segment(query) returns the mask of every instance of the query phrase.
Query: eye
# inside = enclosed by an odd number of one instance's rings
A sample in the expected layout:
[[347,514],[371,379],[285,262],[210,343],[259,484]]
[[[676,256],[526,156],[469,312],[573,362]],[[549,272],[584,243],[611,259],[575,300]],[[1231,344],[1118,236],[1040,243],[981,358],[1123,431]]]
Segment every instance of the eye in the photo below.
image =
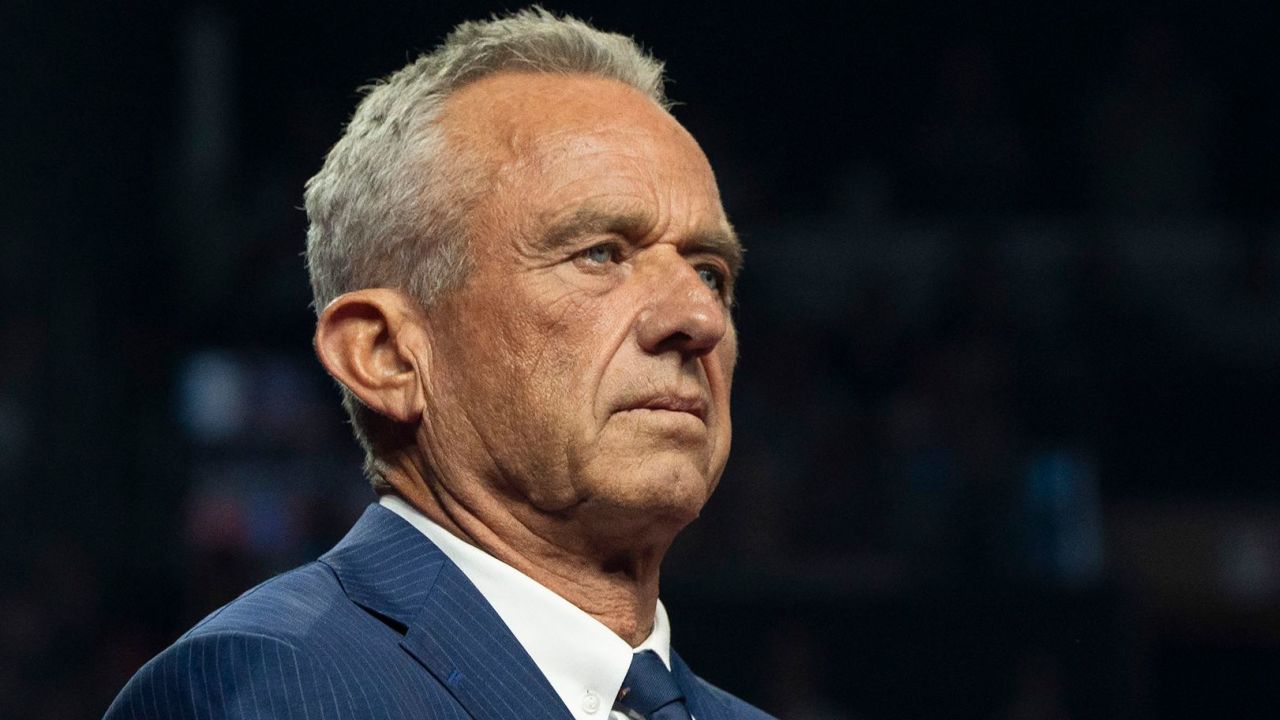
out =
[[697,268],[698,275],[709,288],[718,293],[723,293],[725,289],[725,275],[720,269],[714,266],[704,265]]
[[615,249],[613,245],[609,244],[601,244],[589,248],[580,253],[580,257],[589,263],[599,265],[603,265],[615,259]]

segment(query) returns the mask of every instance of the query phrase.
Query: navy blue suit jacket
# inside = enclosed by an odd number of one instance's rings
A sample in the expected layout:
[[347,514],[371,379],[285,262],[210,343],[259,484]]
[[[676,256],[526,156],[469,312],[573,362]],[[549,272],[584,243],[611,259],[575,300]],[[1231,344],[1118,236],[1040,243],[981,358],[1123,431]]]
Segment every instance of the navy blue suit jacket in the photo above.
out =
[[[134,675],[107,712],[106,719],[168,718],[197,719],[229,718],[321,720],[391,718],[481,720],[571,720],[572,716],[538,668],[478,590],[450,560],[418,530],[380,505],[371,505],[345,538],[319,560],[265,582],[203,620]],[[763,719],[769,716],[696,677],[676,654],[672,653],[673,672],[697,720]]]

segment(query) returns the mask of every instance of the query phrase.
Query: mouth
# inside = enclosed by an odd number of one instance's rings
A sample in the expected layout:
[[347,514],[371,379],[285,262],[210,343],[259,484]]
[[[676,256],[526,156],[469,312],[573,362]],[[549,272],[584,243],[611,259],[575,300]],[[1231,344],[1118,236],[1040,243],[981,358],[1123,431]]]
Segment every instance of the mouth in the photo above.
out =
[[633,411],[675,412],[692,415],[705,423],[707,414],[708,402],[701,397],[677,395],[673,394],[654,396],[627,403],[620,408],[620,412]]

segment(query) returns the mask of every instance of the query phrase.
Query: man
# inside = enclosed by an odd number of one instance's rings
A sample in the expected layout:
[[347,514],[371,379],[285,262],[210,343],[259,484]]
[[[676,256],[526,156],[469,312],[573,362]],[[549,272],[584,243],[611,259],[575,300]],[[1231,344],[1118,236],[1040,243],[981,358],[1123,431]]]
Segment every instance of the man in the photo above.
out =
[[319,561],[268,581],[210,616],[139,672],[108,711],[108,717],[363,718],[763,718],[768,716],[695,677],[669,646],[670,629],[658,595],[658,565],[677,532],[696,517],[722,474],[730,443],[729,393],[737,346],[729,309],[742,251],[723,211],[711,168],[693,138],[666,112],[660,65],[628,39],[533,9],[488,22],[463,24],[441,45],[372,89],[307,189],[308,261],[319,316],[314,348],[340,385],[380,503],[369,508],[347,537]]

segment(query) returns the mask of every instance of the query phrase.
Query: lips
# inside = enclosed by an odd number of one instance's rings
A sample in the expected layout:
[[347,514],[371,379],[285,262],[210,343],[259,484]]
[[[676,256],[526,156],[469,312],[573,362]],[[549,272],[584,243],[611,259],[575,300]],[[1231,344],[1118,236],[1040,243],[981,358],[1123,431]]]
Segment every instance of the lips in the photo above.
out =
[[678,412],[690,414],[705,422],[708,404],[706,400],[699,396],[689,396],[671,394],[648,397],[625,403],[619,410],[624,411],[644,410]]

